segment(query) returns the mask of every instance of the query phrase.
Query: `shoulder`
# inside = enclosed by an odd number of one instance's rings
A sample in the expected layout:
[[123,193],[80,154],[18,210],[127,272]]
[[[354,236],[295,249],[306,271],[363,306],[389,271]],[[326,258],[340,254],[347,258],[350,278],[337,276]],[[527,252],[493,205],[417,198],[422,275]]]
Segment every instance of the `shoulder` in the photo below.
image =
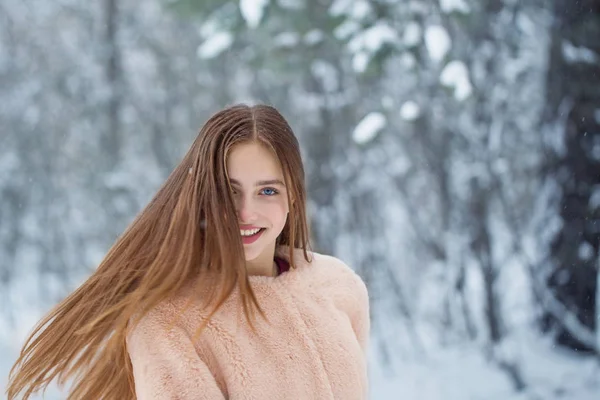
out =
[[[295,247],[291,255],[297,268],[301,271],[298,275],[302,281],[313,286],[326,290],[333,295],[348,293],[353,293],[363,298],[368,296],[367,288],[362,278],[345,262],[334,256],[312,251],[307,251],[308,260],[304,256],[304,250]],[[289,247],[281,246],[277,250],[277,254],[283,257],[288,257]]]
[[314,266],[319,272],[319,276],[322,284],[335,291],[341,294],[345,294],[351,297],[355,297],[363,301],[368,297],[368,291],[365,283],[361,277],[347,263],[336,257],[319,253],[313,252],[313,260]]
[[345,278],[355,282],[355,284],[364,284],[362,278],[356,273],[354,269],[341,259],[334,256],[313,252],[313,262],[317,268],[321,269],[327,275],[334,278]]
[[164,336],[168,336],[169,332],[177,325],[177,315],[176,310],[171,300],[164,300],[146,312],[141,315],[139,313],[133,316],[130,320],[130,328],[126,337],[128,346],[132,346],[136,343],[150,343],[155,342],[160,338]]

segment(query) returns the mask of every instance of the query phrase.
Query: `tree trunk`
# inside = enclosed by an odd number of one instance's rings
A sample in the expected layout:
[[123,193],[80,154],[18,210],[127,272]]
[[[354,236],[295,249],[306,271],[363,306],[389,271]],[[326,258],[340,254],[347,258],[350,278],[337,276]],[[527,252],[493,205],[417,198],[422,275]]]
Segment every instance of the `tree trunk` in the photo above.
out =
[[[600,202],[593,200],[600,189],[600,126],[600,40],[600,2],[596,0],[573,1],[569,0],[556,0],[554,11],[554,20],[547,86],[548,99],[545,120],[549,125],[558,120],[560,106],[566,102],[572,106],[567,112],[567,121],[563,133],[563,144],[555,149],[557,159],[551,172],[561,188],[560,210],[563,226],[551,244],[551,263],[553,270],[547,283],[562,303],[574,312],[579,321],[589,328],[594,329],[595,319],[599,245],[600,241]],[[545,320],[551,325],[558,325],[557,342],[577,350],[592,351],[593,349],[583,343],[550,313]]]
[[482,273],[485,292],[485,301],[486,319],[489,337],[491,344],[498,344],[501,340],[503,336],[503,332],[500,307],[500,298],[496,290],[496,283],[498,276],[497,268],[492,257],[492,246],[489,228],[489,211],[490,195],[489,191],[476,177],[471,182],[471,195],[470,210],[472,218],[471,222],[473,230],[472,234],[471,247],[474,254],[479,262]]

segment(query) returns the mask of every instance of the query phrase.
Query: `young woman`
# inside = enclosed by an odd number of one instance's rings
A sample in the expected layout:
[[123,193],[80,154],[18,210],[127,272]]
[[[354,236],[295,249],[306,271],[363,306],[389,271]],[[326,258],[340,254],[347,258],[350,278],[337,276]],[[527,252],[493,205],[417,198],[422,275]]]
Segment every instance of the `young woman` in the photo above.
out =
[[12,371],[7,392],[9,400],[23,394],[25,399],[56,378],[60,384],[73,383],[68,399],[195,399],[295,399],[364,399],[368,397],[366,352],[369,333],[369,304],[367,290],[362,280],[339,259],[310,251],[305,206],[304,172],[298,142],[284,118],[273,107],[240,105],[221,110],[208,120],[193,145],[152,200],[110,250],[94,274],[41,321],[27,341]]

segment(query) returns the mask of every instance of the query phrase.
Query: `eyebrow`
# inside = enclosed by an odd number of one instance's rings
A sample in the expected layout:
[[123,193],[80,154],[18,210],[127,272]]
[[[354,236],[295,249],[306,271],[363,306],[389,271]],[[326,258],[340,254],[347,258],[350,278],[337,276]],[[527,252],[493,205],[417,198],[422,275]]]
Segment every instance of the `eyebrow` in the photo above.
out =
[[[260,186],[269,185],[279,185],[285,187],[285,186],[284,182],[278,179],[272,179],[268,180],[264,180],[258,181],[255,184],[256,187]],[[240,182],[235,179],[230,179],[231,184],[234,185],[238,186],[242,186]]]

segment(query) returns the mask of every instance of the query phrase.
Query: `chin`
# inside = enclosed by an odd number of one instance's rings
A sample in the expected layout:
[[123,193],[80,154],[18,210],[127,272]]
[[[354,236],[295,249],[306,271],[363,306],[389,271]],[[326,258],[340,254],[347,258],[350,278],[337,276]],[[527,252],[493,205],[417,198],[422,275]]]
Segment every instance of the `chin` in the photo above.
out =
[[275,239],[271,240],[273,241],[269,240],[265,245],[265,243],[261,243],[256,246],[250,246],[248,247],[244,246],[245,261],[250,261],[254,260],[258,258],[266,251],[271,247],[271,244],[275,245]]
[[258,249],[246,249],[244,250],[245,256],[245,260],[247,261],[251,261],[259,257],[259,256],[262,252],[264,249],[265,248],[262,248]]

